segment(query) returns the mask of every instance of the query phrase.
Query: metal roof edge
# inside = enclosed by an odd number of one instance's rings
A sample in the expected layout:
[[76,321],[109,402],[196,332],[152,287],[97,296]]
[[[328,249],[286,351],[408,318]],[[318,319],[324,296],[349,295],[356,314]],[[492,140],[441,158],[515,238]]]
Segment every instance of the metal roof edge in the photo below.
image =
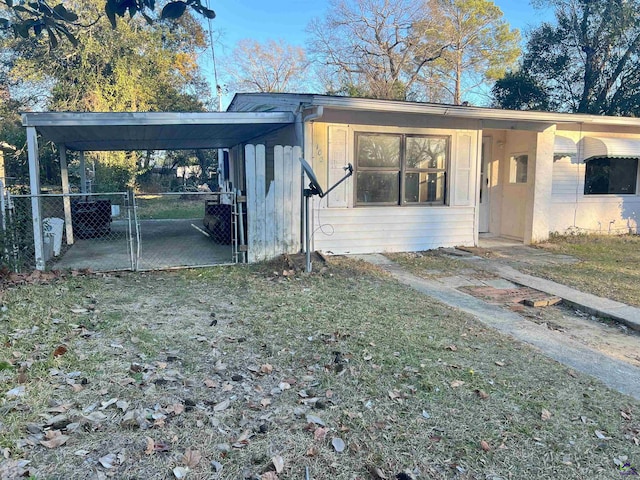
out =
[[290,112],[29,112],[22,114],[22,123],[23,127],[68,126],[122,126],[153,125],[174,125],[236,123],[240,124],[245,123],[277,123],[286,124],[295,122],[295,115]]
[[572,124],[588,123],[592,124],[640,126],[640,118],[606,116],[582,114],[533,111],[506,110],[480,107],[433,104],[349,97],[314,95],[311,102],[314,105],[321,105],[325,107],[348,110],[368,110],[372,111],[419,114],[425,114],[482,120],[486,119],[512,121],[521,121],[551,123]]

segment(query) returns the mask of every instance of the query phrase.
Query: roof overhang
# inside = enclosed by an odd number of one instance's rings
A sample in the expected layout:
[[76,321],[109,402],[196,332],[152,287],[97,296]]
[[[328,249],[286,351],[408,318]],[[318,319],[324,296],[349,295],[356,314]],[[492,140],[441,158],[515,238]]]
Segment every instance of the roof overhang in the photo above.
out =
[[603,137],[585,137],[583,141],[584,143],[584,158],[587,159],[597,157],[640,158],[640,139]]
[[73,150],[88,151],[141,150],[162,150],[228,148],[251,140],[293,123],[295,119],[293,112],[228,112],[184,113],[170,112],[102,113],[39,112],[22,114],[22,122],[25,127],[34,127],[43,138]]
[[361,110],[375,112],[385,112],[428,115],[479,120],[486,122],[485,128],[499,128],[501,124],[511,122],[534,123],[552,125],[572,125],[579,124],[608,125],[640,127],[640,118],[608,116],[587,114],[565,113],[534,111],[506,110],[483,107],[388,100],[309,94],[265,93],[237,93],[228,110],[246,109],[252,107],[264,109],[272,105],[296,104],[306,106],[322,106],[329,109],[350,110]]

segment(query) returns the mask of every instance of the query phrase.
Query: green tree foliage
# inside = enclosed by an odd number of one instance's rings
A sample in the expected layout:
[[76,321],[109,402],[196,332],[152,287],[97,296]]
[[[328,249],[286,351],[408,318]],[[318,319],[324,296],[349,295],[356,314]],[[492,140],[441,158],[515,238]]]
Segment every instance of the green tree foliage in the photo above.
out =
[[507,109],[516,110],[536,110],[545,111],[549,109],[549,99],[547,94],[536,82],[533,78],[522,71],[509,72],[502,78],[497,80],[492,90],[494,101],[494,106]]
[[[522,80],[532,79],[550,100],[548,106],[551,110],[597,114],[636,116],[640,114],[640,0],[546,0],[537,3],[555,7],[556,24],[545,23],[530,33],[522,64]],[[501,103],[501,98],[514,98],[519,91],[529,90],[517,81],[504,86],[505,90],[497,93],[496,100],[500,106],[510,106]],[[524,108],[529,108],[529,101],[511,102]]]
[[[27,2],[20,0],[0,0],[0,30],[11,31],[15,37],[29,38],[32,36],[39,37],[45,34],[50,45],[55,48],[61,38],[65,38],[75,45],[77,43],[76,32],[78,28],[93,24],[99,20],[101,15],[105,14],[114,29],[117,24],[117,18],[127,15],[132,18],[138,14],[144,18],[148,23],[152,23],[156,14],[155,0],[102,0],[98,14],[90,17],[86,16],[74,8],[71,1],[63,1],[51,6],[51,2],[44,0],[31,0]],[[215,12],[204,6],[201,0],[181,0],[165,3],[160,15],[160,19],[176,19],[182,17],[188,9],[209,18],[215,18]]]
[[429,28],[425,33],[423,41],[440,44],[449,44],[440,57],[434,61],[423,80],[426,84],[435,83],[448,93],[448,101],[457,104],[461,103],[466,93],[478,93],[479,87],[489,85],[496,80],[502,78],[509,69],[514,67],[520,55],[520,35],[518,30],[511,29],[504,19],[502,11],[490,0],[431,0],[428,7],[432,17],[439,19],[440,29]]
[[[0,69],[11,83],[11,90],[27,109],[34,90],[43,94],[35,105],[39,109],[62,111],[201,111],[205,109],[210,90],[200,73],[196,54],[207,45],[205,33],[195,18],[187,12],[174,22],[147,22],[141,17],[135,17],[125,22],[118,22],[114,30],[104,15],[94,24],[78,31],[77,45],[65,41],[52,50],[46,38],[4,38],[4,54],[0,59]],[[128,172],[127,183],[132,184],[137,173],[144,170],[147,154],[135,152],[89,154],[86,160],[96,162],[97,184],[103,183],[119,190],[124,188],[122,171]],[[78,0],[69,3],[83,18],[98,16],[104,0]],[[45,169],[44,183],[59,184],[56,154],[48,155],[44,150],[41,154],[41,163]]]

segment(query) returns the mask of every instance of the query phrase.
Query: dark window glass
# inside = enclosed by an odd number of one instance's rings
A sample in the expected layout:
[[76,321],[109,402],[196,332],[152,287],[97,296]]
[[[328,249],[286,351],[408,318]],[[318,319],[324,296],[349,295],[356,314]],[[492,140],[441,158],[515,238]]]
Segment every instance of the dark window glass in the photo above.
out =
[[636,190],[638,159],[620,158],[594,158],[586,161],[585,186],[584,191],[585,195],[594,194],[635,194]]
[[398,173],[394,172],[379,172],[361,171],[357,173],[357,203],[390,203],[397,204],[399,193],[399,180]]
[[355,169],[356,173],[356,204],[445,204],[449,147],[449,137],[358,133],[356,137]]

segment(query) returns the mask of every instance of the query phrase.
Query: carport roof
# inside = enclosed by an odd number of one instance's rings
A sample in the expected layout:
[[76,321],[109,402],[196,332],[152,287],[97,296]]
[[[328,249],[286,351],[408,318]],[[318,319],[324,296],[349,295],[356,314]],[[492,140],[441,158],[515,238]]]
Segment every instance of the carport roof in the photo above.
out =
[[23,127],[34,127],[43,138],[72,150],[89,151],[197,149],[210,148],[227,148],[253,139],[293,123],[296,117],[290,112],[229,112],[183,113],[171,112],[101,113],[38,112],[22,114]]

